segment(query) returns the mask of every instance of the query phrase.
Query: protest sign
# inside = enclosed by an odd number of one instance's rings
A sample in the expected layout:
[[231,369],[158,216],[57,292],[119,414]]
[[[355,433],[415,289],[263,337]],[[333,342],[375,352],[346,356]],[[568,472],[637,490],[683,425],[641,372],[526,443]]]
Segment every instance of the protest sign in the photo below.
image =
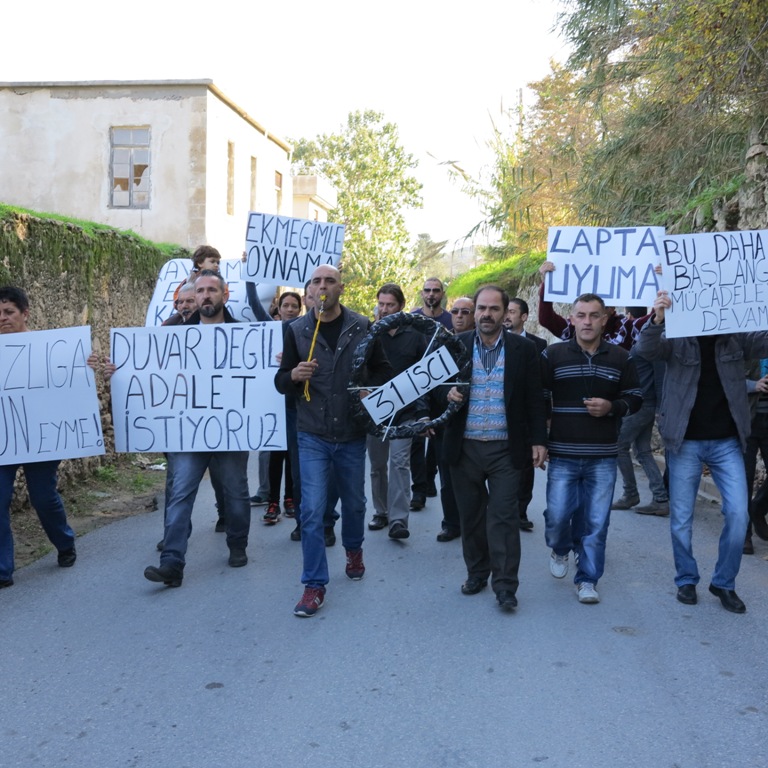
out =
[[668,338],[768,330],[768,262],[765,257],[768,243],[768,230],[705,233],[669,236],[663,239],[662,286],[668,292],[673,306],[665,312],[666,334]]
[[90,327],[77,327],[0,335],[0,465],[78,458],[104,454],[104,443],[93,371],[85,363],[91,351]]
[[[190,274],[192,267],[191,259],[178,258],[170,260],[161,268],[154,292],[147,313],[145,323],[146,327],[159,326],[174,313],[173,296],[176,289]],[[256,318],[248,302],[243,274],[244,266],[242,259],[228,259],[220,261],[220,272],[228,286],[229,294],[226,305],[236,320],[243,322],[255,322]],[[274,295],[274,286],[257,285],[257,296],[264,306],[268,307]]]
[[243,324],[224,323],[154,328],[120,328],[112,330],[112,359],[117,369],[111,380],[116,450],[121,452],[286,450],[284,397],[276,391],[273,381],[277,366],[276,357],[282,350],[282,324],[278,322]]
[[266,284],[303,286],[317,266],[330,264],[336,266],[341,258],[344,233],[344,225],[254,212],[249,212],[245,249],[247,256],[245,274],[246,279]]
[[584,293],[592,293],[601,297],[608,306],[651,306],[659,289],[659,277],[654,270],[661,260],[664,229],[660,227],[632,227],[614,228],[592,227],[550,227],[548,237],[547,259],[555,264],[556,269],[545,274],[545,300],[553,302],[571,302]]
[[375,423],[379,424],[392,417],[395,413],[458,373],[459,369],[447,347],[441,347],[362,399],[363,404]]

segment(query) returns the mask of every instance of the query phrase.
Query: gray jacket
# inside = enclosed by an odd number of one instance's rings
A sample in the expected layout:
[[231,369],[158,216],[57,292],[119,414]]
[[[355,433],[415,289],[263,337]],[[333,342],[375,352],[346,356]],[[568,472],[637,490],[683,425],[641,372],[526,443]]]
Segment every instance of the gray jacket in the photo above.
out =
[[[697,394],[701,366],[699,345],[695,337],[667,339],[664,331],[666,325],[649,322],[643,328],[635,347],[637,353],[649,361],[661,359],[667,361],[667,367],[658,419],[659,431],[668,449],[677,453],[683,441]],[[719,335],[715,344],[716,365],[732,417],[736,425],[743,451],[751,430],[750,413],[745,384],[744,359],[768,357],[768,332]]]

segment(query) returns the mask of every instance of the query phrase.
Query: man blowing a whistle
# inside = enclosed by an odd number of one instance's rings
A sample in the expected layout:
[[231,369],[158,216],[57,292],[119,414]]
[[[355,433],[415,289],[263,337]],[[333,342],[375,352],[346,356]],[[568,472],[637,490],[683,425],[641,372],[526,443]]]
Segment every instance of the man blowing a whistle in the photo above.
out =
[[[359,392],[349,392],[348,387],[355,349],[368,333],[371,323],[369,319],[350,310],[339,302],[344,289],[339,270],[328,264],[314,269],[308,290],[315,302],[314,309],[286,327],[281,364],[275,378],[276,389],[282,393],[293,392],[297,398],[298,444],[302,483],[301,532],[304,594],[294,609],[295,616],[311,618],[323,604],[329,578],[324,538],[323,521],[329,478],[334,473],[341,504],[341,535],[346,554],[346,576],[355,581],[364,576],[363,550],[365,507],[364,484],[366,445],[366,429],[350,417],[349,398],[361,396]],[[380,343],[375,342],[365,370],[368,385],[377,386],[391,378],[392,371]]]

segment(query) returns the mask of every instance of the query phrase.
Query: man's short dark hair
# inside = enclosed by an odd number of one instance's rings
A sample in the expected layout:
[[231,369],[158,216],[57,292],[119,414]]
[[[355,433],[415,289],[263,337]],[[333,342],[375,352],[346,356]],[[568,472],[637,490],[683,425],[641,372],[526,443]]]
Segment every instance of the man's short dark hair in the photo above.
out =
[[430,277],[425,279],[424,284],[428,283],[429,282],[438,282],[440,285],[440,290],[444,292],[444,287],[442,282],[443,281],[436,277]]
[[220,272],[212,271],[214,270],[205,269],[198,272],[198,278],[203,277],[213,277],[217,278],[223,291],[226,287],[226,282]]
[[626,313],[630,314],[634,319],[637,319],[644,316],[648,314],[648,310],[647,307],[641,306],[631,307],[629,306],[625,308]]
[[198,247],[193,254],[192,258],[194,267],[197,268],[202,264],[205,259],[211,257],[221,259],[220,252],[214,247],[208,245],[204,245]]
[[26,292],[19,288],[12,286],[4,286],[0,288],[0,302],[6,302],[14,304],[21,313],[29,310],[29,302]]
[[506,313],[510,300],[510,299],[506,291],[500,286],[493,284],[479,286],[474,295],[473,302],[476,308],[477,304],[477,300],[479,295],[482,291],[489,290],[497,291],[501,294],[504,310]]
[[377,300],[381,294],[386,294],[394,296],[400,306],[404,306],[406,302],[404,294],[400,286],[394,283],[386,283],[377,291]]
[[529,307],[526,301],[519,297],[512,297],[509,301],[507,307],[511,302],[517,305],[520,311],[521,315],[529,315]]
[[574,308],[577,303],[587,303],[598,302],[604,311],[606,307],[604,300],[599,296],[593,293],[585,293],[576,298],[576,299],[573,303]]

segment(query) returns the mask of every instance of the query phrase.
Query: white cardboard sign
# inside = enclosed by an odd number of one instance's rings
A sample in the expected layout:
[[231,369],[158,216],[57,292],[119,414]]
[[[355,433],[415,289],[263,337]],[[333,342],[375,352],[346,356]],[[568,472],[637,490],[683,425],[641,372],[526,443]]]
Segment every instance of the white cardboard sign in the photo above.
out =
[[322,264],[337,266],[341,258],[344,234],[344,225],[256,212],[249,212],[245,249],[247,256],[245,279],[269,285],[303,285],[309,280],[314,269]]
[[768,262],[766,251],[768,244],[768,230],[705,233],[669,236],[663,239],[662,287],[671,295],[672,307],[665,312],[666,334],[668,338],[768,330]]
[[79,458],[105,454],[104,442],[94,375],[86,362],[91,350],[90,327],[75,327],[0,335],[0,465]]
[[112,360],[118,368],[111,381],[116,450],[123,452],[267,451],[287,449],[284,396],[275,390],[274,376],[278,366],[276,356],[282,352],[282,324],[278,322],[242,324],[223,323],[153,328],[113,328],[111,342]]
[[444,346],[436,350],[364,398],[362,402],[375,423],[379,424],[391,418],[395,413],[458,373],[458,367],[450,353]]
[[664,229],[660,227],[628,227],[616,228],[594,227],[550,227],[548,234],[547,259],[555,264],[556,269],[545,274],[545,300],[553,302],[571,302],[584,293],[592,293],[601,297],[608,306],[651,306],[659,289],[659,277],[653,269],[661,263]]

